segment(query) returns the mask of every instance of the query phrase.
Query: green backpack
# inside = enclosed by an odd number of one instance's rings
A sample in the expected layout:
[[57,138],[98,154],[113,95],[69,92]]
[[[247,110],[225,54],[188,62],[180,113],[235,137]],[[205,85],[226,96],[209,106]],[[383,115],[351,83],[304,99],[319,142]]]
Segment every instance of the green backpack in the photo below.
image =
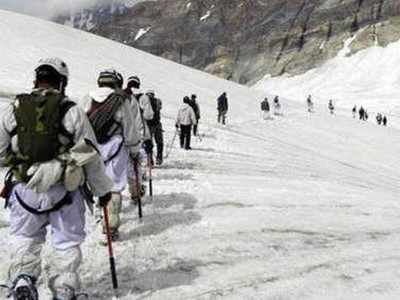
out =
[[[30,94],[21,94],[16,97],[18,103],[14,108],[14,112],[17,126],[14,132],[18,138],[18,145],[19,153],[11,153],[8,160],[8,164],[13,170],[18,180],[26,181],[29,179],[26,173],[30,166],[36,163],[44,162],[52,160],[60,154],[65,152],[72,146],[73,140],[73,136],[66,130],[62,124],[62,120],[69,109],[76,104],[71,101],[62,101],[65,96],[55,90],[35,91]],[[61,143],[60,136],[66,137],[70,141],[65,144]]]

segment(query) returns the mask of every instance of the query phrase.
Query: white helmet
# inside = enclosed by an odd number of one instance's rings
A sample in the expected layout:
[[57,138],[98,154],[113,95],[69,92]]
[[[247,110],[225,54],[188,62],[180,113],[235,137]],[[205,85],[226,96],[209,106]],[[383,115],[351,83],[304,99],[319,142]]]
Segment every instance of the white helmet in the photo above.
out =
[[155,94],[154,90],[150,89],[148,90],[147,90],[146,94],[149,95],[150,95],[154,96]]
[[67,66],[65,62],[60,59],[56,57],[52,57],[52,58],[41,59],[38,64],[37,68],[34,70],[38,70],[40,67],[45,66],[49,66],[53,68],[56,72],[67,79],[69,78],[69,71]]

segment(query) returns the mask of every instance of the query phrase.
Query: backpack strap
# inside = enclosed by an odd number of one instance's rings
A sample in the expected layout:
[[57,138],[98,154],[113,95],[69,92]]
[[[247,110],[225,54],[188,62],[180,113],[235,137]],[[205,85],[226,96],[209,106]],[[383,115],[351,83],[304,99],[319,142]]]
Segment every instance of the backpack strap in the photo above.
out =
[[107,160],[104,161],[104,164],[106,164],[111,161],[119,154],[123,147],[124,143],[124,139],[123,139],[120,144],[118,148],[114,154],[110,156]]
[[63,123],[63,121],[66,115],[72,107],[76,106],[76,103],[72,101],[68,100],[61,104],[60,115],[60,121],[59,119],[60,125],[60,134],[66,137],[69,141],[68,145],[67,146],[68,148],[72,146],[73,146],[74,140],[74,134],[69,132],[65,127]]
[[9,204],[9,199],[13,190],[13,189],[16,184],[17,183],[12,180],[13,175],[12,170],[13,169],[9,169],[6,174],[4,181],[4,186],[0,194],[0,198],[1,197],[5,199],[5,203],[4,208],[7,208]]
[[31,207],[24,202],[18,194],[19,193],[15,192],[15,195],[18,202],[25,210],[32,214],[37,215],[41,215],[46,214],[57,211],[58,210],[62,208],[63,206],[72,204],[73,199],[72,198],[70,193],[68,191],[66,194],[53,208],[47,210],[39,211]]

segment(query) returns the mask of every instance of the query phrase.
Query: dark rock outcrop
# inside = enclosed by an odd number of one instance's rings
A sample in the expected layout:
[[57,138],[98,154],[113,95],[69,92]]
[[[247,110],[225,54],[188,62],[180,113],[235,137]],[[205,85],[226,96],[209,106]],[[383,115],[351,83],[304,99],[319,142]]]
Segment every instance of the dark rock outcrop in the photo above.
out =
[[299,74],[319,65],[336,54],[343,46],[343,42],[357,32],[357,36],[351,46],[353,53],[377,44],[383,46],[400,38],[399,26],[400,22],[400,2],[396,0],[186,0],[159,0],[157,1],[142,1],[130,7],[119,8],[117,15],[104,22],[92,23],[91,32],[106,37],[183,64],[200,69],[225,78],[246,84],[251,84],[268,74],[276,76],[286,73]]

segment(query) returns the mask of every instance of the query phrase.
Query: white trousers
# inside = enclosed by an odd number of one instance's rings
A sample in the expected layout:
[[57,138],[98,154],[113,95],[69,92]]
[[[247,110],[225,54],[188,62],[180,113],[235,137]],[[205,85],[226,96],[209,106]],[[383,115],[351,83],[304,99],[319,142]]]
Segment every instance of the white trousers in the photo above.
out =
[[50,203],[54,204],[64,198],[66,191],[61,186],[57,186],[51,189],[48,193],[38,194],[29,189],[23,184],[18,184],[14,189],[9,201],[10,217],[10,224],[11,236],[15,237],[12,242],[15,249],[12,256],[9,272],[9,280],[12,281],[20,274],[26,274],[36,278],[40,277],[41,271],[41,253],[43,245],[46,241],[47,227],[50,227],[51,238],[51,242],[56,251],[56,260],[51,262],[51,277],[58,278],[53,282],[56,284],[68,284],[76,290],[80,290],[80,283],[78,269],[82,260],[80,245],[85,240],[85,206],[82,194],[78,191],[71,194],[72,203],[65,205],[57,211],[40,215],[33,214],[27,211],[20,203],[17,199],[17,193],[21,200],[27,205],[33,208],[38,209],[45,207],[46,209],[50,208]]
[[[110,141],[102,145],[99,145],[99,150],[103,159],[107,163],[105,164],[106,170],[106,175],[110,177],[114,183],[112,191],[116,193],[120,193],[126,188],[127,184],[127,174],[129,162],[129,155],[127,147],[126,148],[123,144],[121,148],[123,141],[121,136],[118,135],[113,137]],[[108,159],[113,158],[110,160]]]

